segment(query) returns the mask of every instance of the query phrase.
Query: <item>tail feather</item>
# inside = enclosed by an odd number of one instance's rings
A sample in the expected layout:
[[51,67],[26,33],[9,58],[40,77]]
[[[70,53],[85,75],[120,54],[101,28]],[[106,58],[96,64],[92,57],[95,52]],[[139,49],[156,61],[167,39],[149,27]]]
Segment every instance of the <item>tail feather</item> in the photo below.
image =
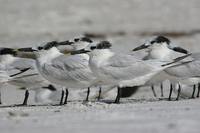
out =
[[17,79],[25,78],[35,76],[40,74],[37,73],[32,73],[34,74],[29,74],[18,77],[13,77],[12,80]]
[[10,75],[10,77],[14,77],[27,71],[32,68],[29,67],[21,70],[19,70],[21,71],[12,75]]

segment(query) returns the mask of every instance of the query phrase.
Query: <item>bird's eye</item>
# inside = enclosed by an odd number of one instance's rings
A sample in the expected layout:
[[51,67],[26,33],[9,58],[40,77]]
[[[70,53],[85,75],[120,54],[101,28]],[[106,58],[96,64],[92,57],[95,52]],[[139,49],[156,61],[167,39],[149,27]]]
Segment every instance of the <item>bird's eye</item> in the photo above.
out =
[[75,38],[74,41],[77,42],[81,39],[78,38]]
[[149,43],[153,44],[157,41],[152,41]]
[[96,49],[96,46],[91,46],[90,49],[92,50]]
[[36,49],[41,50],[44,48],[40,46]]

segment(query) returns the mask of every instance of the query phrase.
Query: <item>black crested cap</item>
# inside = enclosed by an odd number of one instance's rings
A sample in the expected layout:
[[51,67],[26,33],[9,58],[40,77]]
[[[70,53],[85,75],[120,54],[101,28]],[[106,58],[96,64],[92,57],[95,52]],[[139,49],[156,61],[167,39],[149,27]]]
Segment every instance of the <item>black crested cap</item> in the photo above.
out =
[[152,39],[151,44],[155,43],[159,43],[166,42],[168,44],[170,44],[170,40],[167,38],[163,36],[158,36],[153,40]]
[[74,41],[77,42],[81,39],[79,38],[75,38]]
[[74,43],[75,42],[72,42],[68,40],[67,41],[63,41],[58,43],[57,45],[70,45]]
[[56,41],[52,41],[47,43],[43,46],[39,46],[38,49],[39,50],[43,50],[41,49],[47,50],[53,47],[56,47],[62,45],[70,45],[74,43],[75,42],[71,42],[67,40],[67,41],[58,42]]
[[92,43],[93,42],[90,38],[86,37],[82,37],[81,40],[82,41],[89,42],[87,43]]
[[90,49],[92,50],[96,49],[96,46],[91,46]]
[[87,37],[82,37],[80,38],[75,38],[74,40],[75,42],[82,41],[90,43],[94,42],[89,38]]
[[17,53],[14,49],[8,48],[1,48],[0,51],[0,55],[6,55],[7,54],[16,55]]
[[[24,48],[18,48],[17,51],[28,52],[33,52],[34,51],[32,47],[26,47]],[[38,48],[40,51],[39,47]]]
[[38,50],[42,50],[44,48],[42,46],[38,46]]
[[[45,50],[47,50],[53,47],[55,47],[59,44],[58,43],[57,41],[52,41],[50,42],[49,42],[42,47],[38,47],[39,50],[44,49]],[[41,49],[39,49],[39,48],[40,48]]]
[[110,42],[108,41],[102,41],[98,43],[96,47],[96,49],[108,49],[112,46]]

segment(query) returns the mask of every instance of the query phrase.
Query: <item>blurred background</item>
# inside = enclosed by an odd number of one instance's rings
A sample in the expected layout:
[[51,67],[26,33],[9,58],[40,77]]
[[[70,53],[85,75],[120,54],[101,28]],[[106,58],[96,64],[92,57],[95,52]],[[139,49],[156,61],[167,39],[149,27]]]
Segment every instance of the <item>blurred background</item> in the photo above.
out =
[[[131,49],[155,35],[164,35],[168,37],[176,44],[191,51],[195,52],[199,51],[200,31],[200,0],[180,0],[182,1],[174,0],[153,0],[149,1],[143,0],[90,0],[0,0],[0,46],[17,47],[39,45],[45,42],[55,40],[66,40],[85,35],[94,38],[92,39],[109,40],[113,43],[113,49],[118,52],[130,52]],[[13,94],[18,95],[19,98],[24,93],[18,93],[14,91],[9,91],[10,94],[4,94],[2,100]],[[18,98],[14,102],[23,100]],[[3,89],[4,92],[8,91],[9,86],[7,90]],[[13,102],[11,97],[11,99],[7,101]]]
[[85,35],[85,34],[99,38],[108,38],[113,40],[114,44],[122,46],[127,45],[134,47],[145,40],[149,37],[159,34],[166,35],[179,44],[191,50],[199,50],[193,47],[198,43],[200,30],[200,19],[199,15],[200,9],[200,0],[184,0],[180,1],[168,0],[153,0],[149,1],[139,0],[125,0],[121,1],[111,0],[86,0],[82,1],[78,0],[23,0],[0,0],[0,14],[1,18],[0,25],[0,41],[1,45],[15,46],[28,45],[34,45],[51,40],[64,40],[72,38],[76,36]]

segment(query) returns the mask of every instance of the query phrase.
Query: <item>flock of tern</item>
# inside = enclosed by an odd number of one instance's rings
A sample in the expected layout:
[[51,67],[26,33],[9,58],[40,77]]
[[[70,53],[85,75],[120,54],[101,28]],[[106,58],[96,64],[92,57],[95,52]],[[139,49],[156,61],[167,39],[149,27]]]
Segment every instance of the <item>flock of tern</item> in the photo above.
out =
[[[95,42],[87,37],[82,37],[71,40],[59,42],[57,41],[47,42],[46,44],[35,47],[12,48],[0,47],[0,79],[1,87],[5,84],[11,84],[25,90],[25,97],[22,105],[27,105],[29,94],[29,90],[36,90],[36,99],[49,100],[49,96],[52,92],[61,91],[60,101],[59,105],[67,104],[68,99],[68,95],[71,89],[87,89],[87,96],[85,101],[88,101],[91,87],[99,87],[98,99],[100,99],[102,94],[101,91],[102,86],[106,86],[108,91],[114,88],[117,88],[117,95],[114,103],[119,103],[120,101],[122,90],[126,87],[134,87],[151,86],[154,92],[154,85],[161,84],[161,90],[163,91],[162,81],[169,80],[171,84],[170,89],[169,100],[171,100],[171,95],[174,88],[178,87],[177,101],[180,95],[182,84],[187,85],[194,85],[192,95],[193,99],[196,89],[196,85],[200,83],[200,53],[191,53],[184,49],[175,45],[167,38],[163,36],[156,36],[142,45],[137,47],[131,51],[134,52],[144,49],[149,53],[142,59],[130,53],[125,54],[117,53],[112,51],[112,44],[108,41],[103,41]],[[200,87],[198,87],[197,97],[199,97]]]

